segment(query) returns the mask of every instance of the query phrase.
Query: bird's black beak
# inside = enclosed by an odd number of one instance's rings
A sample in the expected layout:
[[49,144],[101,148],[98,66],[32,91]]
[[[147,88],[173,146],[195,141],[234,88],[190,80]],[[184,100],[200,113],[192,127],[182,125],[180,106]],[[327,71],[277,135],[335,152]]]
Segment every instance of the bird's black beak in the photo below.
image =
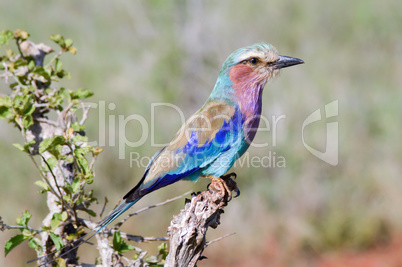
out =
[[270,64],[272,66],[276,69],[279,69],[289,67],[294,65],[303,64],[304,62],[303,60],[296,58],[292,57],[284,56],[279,55],[279,60]]

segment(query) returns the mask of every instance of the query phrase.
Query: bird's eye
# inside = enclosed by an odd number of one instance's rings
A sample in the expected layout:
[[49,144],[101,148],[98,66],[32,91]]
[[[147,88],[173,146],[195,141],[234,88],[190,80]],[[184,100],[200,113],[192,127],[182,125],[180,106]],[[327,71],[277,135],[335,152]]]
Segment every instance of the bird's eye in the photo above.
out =
[[259,60],[256,58],[252,58],[249,60],[250,64],[255,65],[259,63]]

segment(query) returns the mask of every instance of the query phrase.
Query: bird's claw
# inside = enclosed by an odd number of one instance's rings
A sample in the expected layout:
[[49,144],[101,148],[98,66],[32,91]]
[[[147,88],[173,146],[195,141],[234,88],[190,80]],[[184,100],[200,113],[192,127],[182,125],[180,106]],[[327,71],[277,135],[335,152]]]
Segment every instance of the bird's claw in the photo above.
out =
[[230,173],[221,177],[224,179],[227,178],[230,178],[234,180],[237,178],[237,174],[235,172],[231,172],[233,173]]
[[233,197],[236,198],[239,196],[240,196],[240,191],[236,185],[235,191],[236,193],[237,194]]
[[231,173],[230,173],[221,177],[221,178],[225,183],[228,195],[228,200],[229,202],[232,198],[232,191],[235,191],[236,193],[235,198],[239,196],[240,195],[240,191],[237,186],[237,183],[233,180],[237,178],[237,174],[233,172]]
[[219,177],[215,177],[211,175],[204,176],[207,178],[212,179],[212,183],[208,184],[207,189],[210,190],[212,185],[213,185],[217,184],[220,191],[220,195],[222,195],[222,199],[226,197],[228,203],[232,198],[232,191],[236,192],[235,198],[239,196],[240,195],[240,191],[237,186],[237,183],[233,180],[237,177],[236,173],[232,173]]

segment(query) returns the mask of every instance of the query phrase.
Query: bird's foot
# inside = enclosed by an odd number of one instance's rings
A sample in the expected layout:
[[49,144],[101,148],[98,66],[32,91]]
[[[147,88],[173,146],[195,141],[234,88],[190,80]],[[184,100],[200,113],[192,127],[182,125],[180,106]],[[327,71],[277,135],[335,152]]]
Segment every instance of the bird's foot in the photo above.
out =
[[236,182],[234,181],[237,177],[237,174],[233,172],[222,176],[221,175],[221,179],[225,181],[226,184],[230,191],[235,191],[236,193],[237,194],[233,197],[235,198],[239,196],[240,195],[240,191],[238,187]]
[[232,179],[235,179],[237,175],[234,173],[229,173],[231,174],[224,175],[220,177],[216,177],[211,175],[204,176],[212,180],[211,184],[208,185],[208,189],[212,188],[211,187],[217,191],[219,190],[220,194],[222,198],[227,197],[227,201],[230,201],[232,198],[232,191],[236,191],[236,196],[234,197],[238,197],[240,195],[240,191],[237,186],[236,182]]

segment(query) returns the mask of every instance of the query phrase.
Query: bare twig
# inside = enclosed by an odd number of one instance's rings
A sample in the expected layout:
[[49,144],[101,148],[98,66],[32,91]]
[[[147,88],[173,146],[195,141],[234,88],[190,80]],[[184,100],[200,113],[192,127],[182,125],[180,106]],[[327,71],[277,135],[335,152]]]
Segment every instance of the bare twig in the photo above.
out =
[[49,62],[45,67],[49,67],[52,63],[64,53],[64,51],[59,51]]
[[69,103],[62,111],[57,114],[59,114],[58,117],[57,121],[61,128],[67,128],[66,123],[66,118],[68,114],[68,113],[75,104],[73,100],[72,102]]
[[5,223],[1,221],[1,216],[0,218],[0,230],[3,231],[6,229],[26,229],[34,232],[39,233],[43,232],[43,230],[35,229],[28,226],[12,225],[5,224]]
[[4,77],[5,79],[5,83],[8,84],[8,77],[13,75],[9,75],[8,68],[7,64],[4,62],[2,64],[4,68],[4,74],[0,76],[0,77]]
[[62,199],[61,201],[61,196],[56,193],[58,192],[56,192],[46,176],[47,175],[44,175],[42,171],[36,162],[32,155],[29,155],[29,156],[34,164],[36,168],[37,168],[43,179],[49,187],[49,189],[53,195],[55,195],[59,200],[61,203]]
[[[144,237],[146,236],[128,234],[124,232],[119,231],[115,229],[105,229],[104,231],[103,229],[103,234],[109,237],[110,236],[114,236],[112,235],[116,232],[120,232],[122,238],[139,243],[145,242],[160,241],[168,241],[168,237]],[[78,217],[78,221],[82,223],[90,229],[92,230],[96,228],[97,224],[98,223],[92,222]]]
[[98,155],[97,154],[93,154],[93,157],[91,161],[89,169],[93,172],[93,176],[95,177],[96,175],[94,167],[94,165]]
[[22,51],[21,52],[20,42],[17,38],[16,40],[16,45],[20,54],[21,57],[24,58],[25,58]]
[[102,219],[103,215],[103,214],[105,210],[106,206],[108,202],[107,196],[106,198],[105,196],[105,201],[101,211],[100,216]]
[[[42,154],[40,154],[41,157],[44,162],[48,168],[50,172],[52,177],[53,177],[55,184],[56,187],[61,197],[62,195],[63,197],[62,191],[61,193],[60,186],[58,184],[56,176],[53,171],[52,168]],[[66,209],[68,208],[69,209],[74,213],[73,209],[68,205],[67,204],[62,197],[60,198],[62,206]]]
[[167,241],[170,239],[167,237],[145,237],[140,235],[136,235],[128,234],[124,232],[119,231],[115,229],[110,229],[103,232],[108,236],[114,236],[112,235],[116,232],[120,232],[122,238],[127,239],[125,240],[133,241],[139,243],[147,242],[160,241]]
[[[59,127],[58,123],[55,122],[47,119],[45,118],[35,118],[36,121],[44,123],[51,125],[55,127]],[[36,105],[37,107],[42,104],[37,104],[39,105]],[[48,105],[47,103],[46,106]]]
[[91,107],[89,106],[86,108],[83,102],[81,100],[80,103],[82,107],[83,111],[82,118],[79,124],[82,125],[83,125],[88,118],[88,113]]
[[148,206],[141,209],[135,212],[130,214],[123,219],[123,220],[118,223],[116,223],[113,227],[117,229],[131,217],[139,214],[150,209],[164,205],[174,201],[183,197],[190,194],[193,191],[189,191],[183,194],[167,200],[160,203]]
[[207,242],[206,241],[205,248],[211,244],[219,241],[228,237],[236,234],[237,233],[234,232],[230,233],[220,237]]

